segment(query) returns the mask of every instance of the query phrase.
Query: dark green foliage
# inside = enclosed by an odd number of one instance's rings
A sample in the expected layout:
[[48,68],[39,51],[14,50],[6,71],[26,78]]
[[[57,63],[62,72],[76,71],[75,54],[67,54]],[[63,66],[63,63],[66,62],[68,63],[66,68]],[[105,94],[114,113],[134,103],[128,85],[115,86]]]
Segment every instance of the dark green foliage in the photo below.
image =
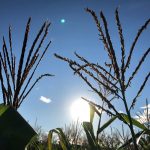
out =
[[143,137],[140,139],[139,144],[141,147],[141,149],[145,150],[149,150],[150,148],[150,135],[146,136],[145,138]]
[[30,126],[16,110],[10,106],[4,106],[2,103],[0,106],[0,149],[5,150],[23,150],[28,143],[31,139],[31,138],[37,134],[35,132]]

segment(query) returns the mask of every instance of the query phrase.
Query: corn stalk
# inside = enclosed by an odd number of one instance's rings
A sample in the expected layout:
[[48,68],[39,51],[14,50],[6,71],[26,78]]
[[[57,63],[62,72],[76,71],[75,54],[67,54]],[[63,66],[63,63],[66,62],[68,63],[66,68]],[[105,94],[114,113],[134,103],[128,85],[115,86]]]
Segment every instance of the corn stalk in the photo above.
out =
[[[57,54],[53,54],[58,58],[68,63],[70,67],[80,78],[84,80],[87,85],[96,93],[107,106],[108,109],[102,109],[110,115],[116,116],[122,121],[127,124],[130,130],[132,137],[133,144],[135,149],[138,150],[138,147],[136,141],[136,137],[135,132],[133,128],[133,120],[131,117],[131,111],[134,107],[137,101],[139,96],[142,92],[145,86],[148,81],[150,76],[150,72],[148,72],[135,96],[131,101],[131,105],[128,104],[127,95],[127,90],[131,85],[137,73],[140,69],[144,62],[148,57],[150,53],[150,47],[146,50],[133,71],[129,69],[132,62],[132,57],[135,50],[134,48],[140,36],[150,23],[150,18],[144,24],[138,31],[129,51],[128,55],[126,51],[122,27],[119,16],[118,9],[116,9],[115,14],[116,22],[120,41],[121,57],[118,61],[116,54],[116,50],[115,50],[109,33],[107,21],[102,11],[100,13],[100,21],[93,10],[87,8],[86,11],[91,14],[96,24],[99,34],[100,39],[103,44],[107,54],[108,54],[109,62],[105,62],[105,67],[97,63],[90,62],[85,58],[76,53],[75,52],[75,56],[79,59],[80,63],[71,59],[63,57]],[[112,102],[116,99],[122,101],[127,115],[128,121],[125,116],[120,113]],[[105,95],[103,91],[99,89],[99,85],[101,85],[102,89],[107,89],[109,96]],[[131,73],[131,76],[127,76],[128,69]],[[99,107],[102,108],[104,107]]]
[[34,82],[31,82],[36,71],[39,65],[48,49],[51,42],[51,41],[48,42],[46,46],[43,50],[44,51],[40,52],[46,37],[47,37],[48,31],[50,24],[50,23],[46,21],[42,26],[38,32],[32,44],[27,51],[27,48],[29,35],[31,20],[31,18],[29,18],[26,26],[23,43],[22,45],[21,54],[19,58],[19,62],[16,62],[16,58],[17,56],[13,53],[12,38],[12,34],[11,27],[9,27],[9,44],[7,45],[4,36],[3,39],[3,45],[2,50],[0,53],[0,74],[1,88],[3,96],[3,104],[5,105],[9,105],[16,109],[18,109],[22,103],[29,94],[35,85],[43,78],[52,76],[52,75],[48,73],[40,75]]

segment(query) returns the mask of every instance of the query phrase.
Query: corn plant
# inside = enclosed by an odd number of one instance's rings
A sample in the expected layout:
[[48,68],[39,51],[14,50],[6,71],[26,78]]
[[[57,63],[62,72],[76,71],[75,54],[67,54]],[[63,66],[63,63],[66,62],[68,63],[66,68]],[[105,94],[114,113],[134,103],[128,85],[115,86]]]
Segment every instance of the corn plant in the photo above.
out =
[[57,129],[50,130],[49,134],[48,135],[48,148],[49,150],[53,150],[52,137],[54,132],[55,133],[58,135],[60,144],[63,150],[66,150],[71,149],[71,144],[68,139],[65,135],[61,128],[55,128]]
[[[87,8],[86,11],[92,15],[96,24],[99,33],[99,37],[103,44],[106,51],[108,55],[109,61],[104,63],[105,67],[97,63],[90,62],[85,58],[76,53],[75,52],[75,56],[81,61],[79,62],[75,61],[71,59],[63,57],[57,54],[55,54],[56,57],[68,63],[70,67],[74,72],[76,74],[85,81],[85,82],[100,98],[107,106],[105,110],[101,105],[94,104],[91,100],[87,100],[89,104],[93,106],[94,110],[98,114],[97,110],[94,108],[99,108],[101,109],[113,117],[107,125],[117,118],[119,119],[129,127],[131,133],[133,145],[134,144],[134,149],[139,150],[137,145],[136,140],[139,135],[134,132],[133,126],[135,125],[139,127],[143,130],[147,130],[149,134],[148,128],[141,124],[137,121],[131,117],[131,112],[135,105],[138,99],[150,77],[150,72],[148,72],[140,86],[138,91],[136,91],[134,99],[127,99],[127,90],[132,86],[133,80],[136,76],[140,69],[143,65],[144,61],[148,58],[150,52],[150,48],[147,49],[141,57],[139,61],[134,70],[129,70],[132,63],[133,54],[135,51],[135,46],[139,38],[143,32],[148,26],[150,23],[150,18],[144,24],[138,31],[136,36],[132,43],[128,55],[126,51],[122,27],[120,20],[118,9],[116,9],[115,14],[116,22],[120,40],[121,57],[120,61],[116,56],[116,51],[114,48],[108,28],[107,20],[102,11],[100,13],[100,21],[93,10]],[[113,103],[114,99],[122,102],[126,112],[126,114],[120,113],[119,112]],[[109,91],[110,95],[107,97],[98,87],[99,84]],[[97,148],[97,142],[96,144],[94,139],[94,143]],[[128,101],[130,101],[131,105],[128,104]],[[97,133],[100,133],[101,129],[97,129],[100,131]],[[130,74],[128,77],[128,70]],[[90,127],[91,125],[86,124]]]
[[48,28],[49,30],[50,23],[46,21],[42,26],[36,36],[33,42],[27,51],[27,47],[30,28],[31,18],[29,18],[26,26],[23,43],[22,44],[21,54],[19,58],[19,62],[16,62],[16,57],[17,57],[13,52],[12,40],[12,36],[11,27],[9,27],[9,44],[7,45],[4,36],[3,39],[3,43],[2,50],[0,53],[0,74],[1,88],[3,96],[3,104],[6,105],[11,105],[13,108],[18,109],[22,103],[29,94],[33,88],[38,82],[40,80],[44,77],[48,77],[52,76],[52,75],[48,73],[40,75],[32,84],[32,80],[35,73],[40,63],[48,49],[51,42],[51,41],[47,44],[43,51],[44,52],[40,52],[43,44],[48,33]]
[[37,134],[38,135],[34,136],[26,146],[26,150],[34,150],[32,149],[41,150],[45,150],[47,147],[47,135],[42,129],[42,127],[37,124],[37,119],[36,121],[33,128],[34,128],[34,129]]
[[65,125],[64,132],[65,135],[68,139],[70,144],[71,143],[73,146],[74,147],[75,147],[79,144],[82,144],[83,140],[82,142],[83,134],[83,132],[81,124],[78,120],[76,122],[72,122],[69,126]]
[[36,133],[32,128],[24,119],[15,109],[10,106],[8,106],[0,104],[0,149],[7,150],[17,150],[24,149],[25,147],[32,138],[34,138],[35,135],[36,137]]
[[119,132],[115,131],[111,126],[110,129],[110,133],[104,132],[99,136],[99,142],[103,150],[104,149],[109,149],[116,150],[119,146],[121,143],[120,136],[121,135],[117,133]]
[[49,150],[53,150],[54,148],[54,150],[60,147],[61,148],[64,150],[68,149],[73,150],[83,150],[87,148],[88,147],[87,140],[85,136],[85,134],[83,134],[83,129],[80,122],[78,120],[75,122],[73,122],[69,125],[65,125],[65,127],[64,129],[58,128],[50,130],[48,136],[48,142]]
[[148,99],[146,99],[146,106],[144,108],[143,112],[139,111],[136,115],[137,120],[143,124],[145,124],[149,129],[150,127],[150,109],[148,103]]
[[[149,113],[150,109],[148,103],[148,99],[146,99],[146,107],[144,109],[143,113],[140,114],[142,115],[138,115],[137,113],[138,119],[141,123],[145,124],[145,127],[146,125],[149,130],[150,128],[150,111]],[[150,135],[144,134],[142,134],[138,139],[137,143],[138,142],[140,146],[140,147],[144,149],[145,150],[146,150],[150,149]]]

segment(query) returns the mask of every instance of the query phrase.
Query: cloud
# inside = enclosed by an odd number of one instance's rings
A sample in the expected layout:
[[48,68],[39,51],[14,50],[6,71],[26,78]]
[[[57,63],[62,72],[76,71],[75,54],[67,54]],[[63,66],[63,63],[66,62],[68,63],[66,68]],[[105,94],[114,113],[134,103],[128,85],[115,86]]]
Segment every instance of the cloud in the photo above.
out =
[[145,109],[147,108],[150,109],[150,104],[147,105],[149,106],[144,106],[140,108]]
[[40,100],[45,103],[50,103],[52,100],[49,98],[47,98],[43,96],[42,97],[41,95]]
[[120,113],[125,113],[121,110],[117,111]]
[[146,107],[147,109],[147,106],[141,107],[141,108],[145,109],[142,111],[144,112],[138,112],[136,116],[133,117],[141,123],[148,123],[149,122],[150,114],[150,106],[149,104],[148,109],[148,113],[146,108],[145,110]]

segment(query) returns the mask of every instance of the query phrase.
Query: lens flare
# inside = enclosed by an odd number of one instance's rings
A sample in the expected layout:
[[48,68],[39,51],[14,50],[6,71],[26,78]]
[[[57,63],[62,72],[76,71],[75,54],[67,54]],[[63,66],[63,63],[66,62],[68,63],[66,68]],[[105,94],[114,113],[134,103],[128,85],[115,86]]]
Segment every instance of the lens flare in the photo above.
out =
[[65,19],[61,19],[60,21],[63,25],[66,21]]

